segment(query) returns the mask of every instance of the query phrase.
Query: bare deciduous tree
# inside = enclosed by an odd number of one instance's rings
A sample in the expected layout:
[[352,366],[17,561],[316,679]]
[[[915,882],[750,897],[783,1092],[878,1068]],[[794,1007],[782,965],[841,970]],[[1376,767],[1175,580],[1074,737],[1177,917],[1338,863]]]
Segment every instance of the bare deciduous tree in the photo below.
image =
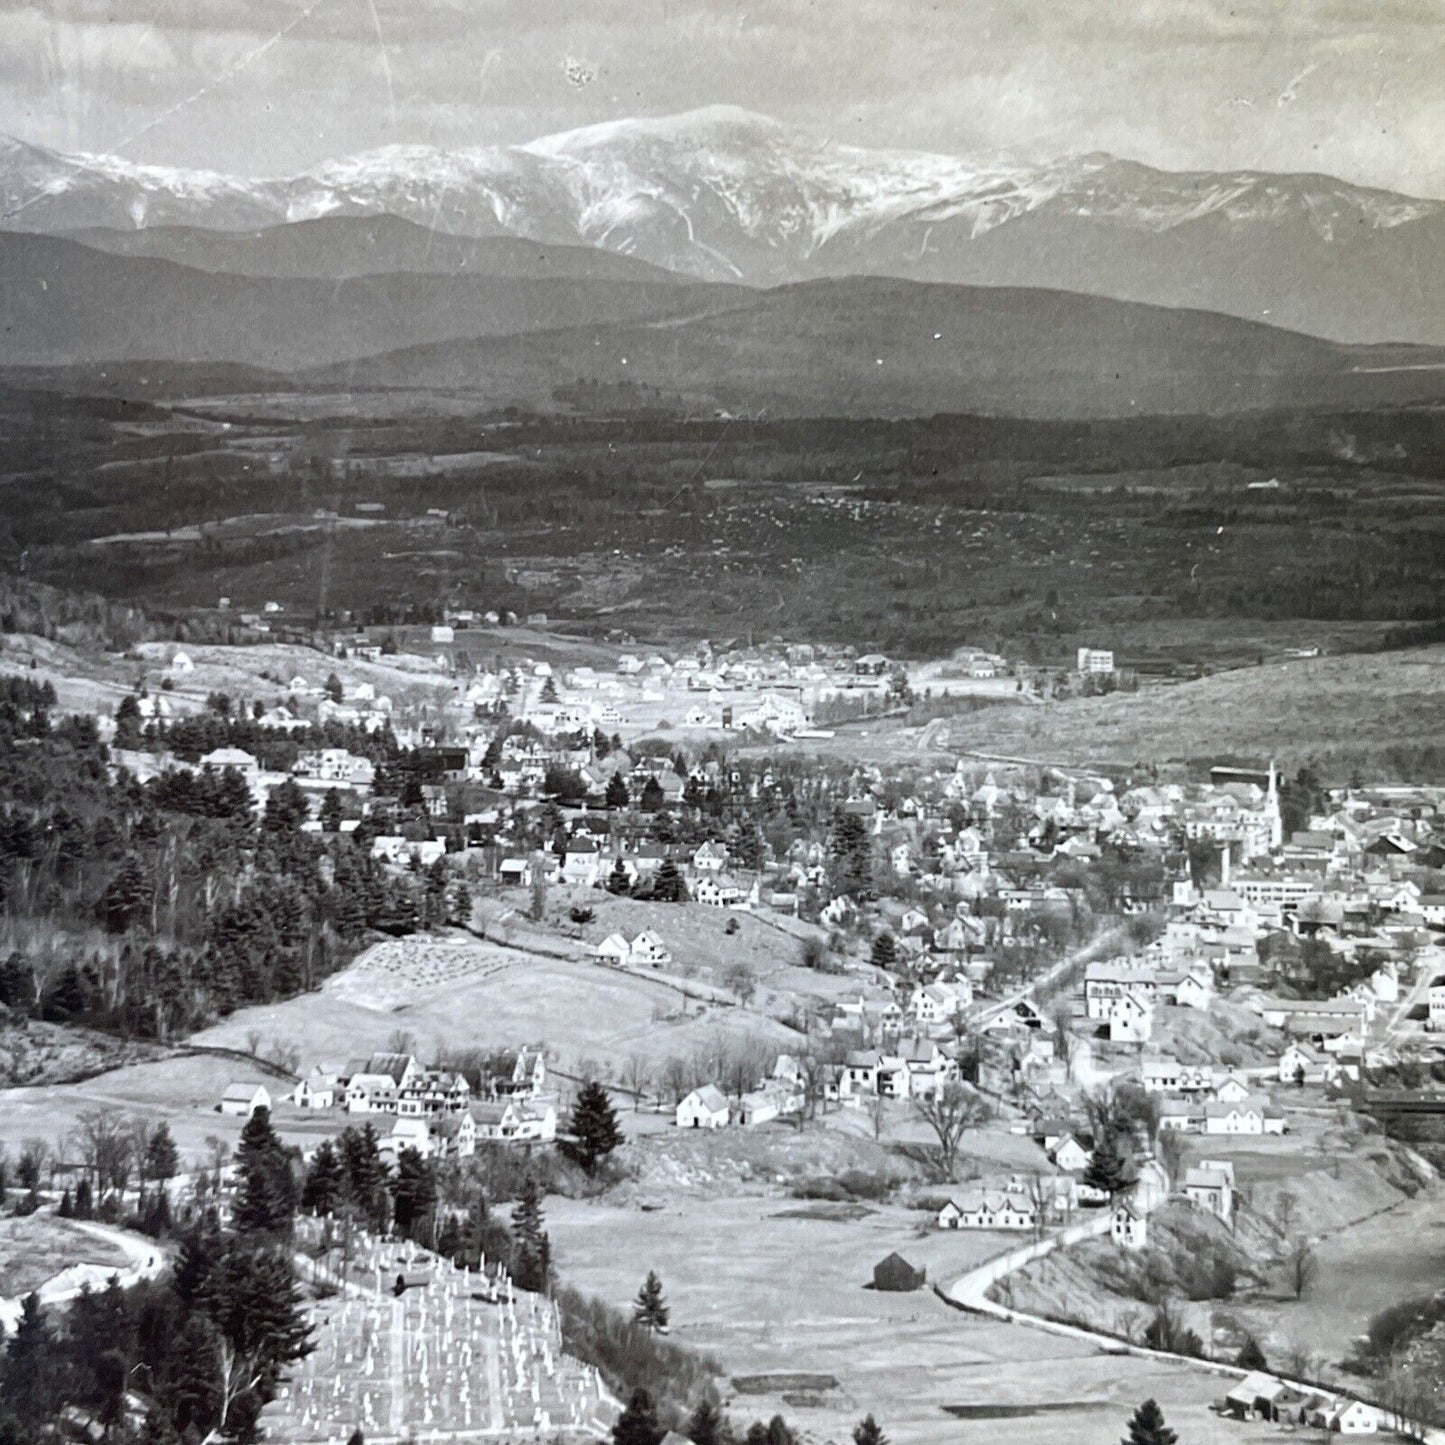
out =
[[122,1187],[129,1172],[130,1140],[126,1122],[120,1112],[112,1108],[102,1107],[83,1111],[78,1115],[75,1136],[83,1165],[92,1174],[97,1198],[102,1197],[112,1189]]
[[958,1155],[964,1133],[969,1129],[985,1122],[991,1115],[991,1109],[982,1097],[965,1086],[956,1083],[948,1085],[930,1097],[913,1101],[915,1114],[932,1132],[935,1142],[931,1150],[933,1167],[940,1181],[951,1181],[954,1177]]
[[1286,1256],[1287,1279],[1296,1299],[1302,1299],[1317,1278],[1319,1270],[1318,1258],[1308,1238],[1302,1235],[1293,1240]]
[[631,1054],[623,1064],[620,1079],[625,1089],[633,1095],[634,1113],[640,1109],[643,1097],[652,1081],[651,1069],[647,1062],[641,1055]]
[[410,1031],[398,1028],[391,1033],[387,1040],[386,1051],[395,1054],[410,1055],[416,1053],[417,1043],[415,1035]]

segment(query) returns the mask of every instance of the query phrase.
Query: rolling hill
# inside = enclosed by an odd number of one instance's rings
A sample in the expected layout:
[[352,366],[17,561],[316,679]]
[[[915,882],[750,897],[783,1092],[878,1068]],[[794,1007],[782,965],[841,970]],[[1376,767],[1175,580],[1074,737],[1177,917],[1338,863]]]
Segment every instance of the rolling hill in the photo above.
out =
[[[431,232],[589,247],[701,279],[771,285],[849,274],[885,275],[958,284],[1025,285],[1217,311],[1347,341],[1445,342],[1445,202],[1359,186],[1329,176],[1238,171],[1166,172],[1104,154],[1075,155],[1040,163],[839,145],[734,107],[718,106],[676,116],[609,122],[508,147],[396,146],[328,162],[298,176],[256,179],[141,165],[114,157],[67,155],[17,141],[0,141],[0,211],[11,228],[48,232],[190,228],[245,232],[323,218],[399,216]],[[302,261],[284,245],[164,239],[139,243],[148,252],[212,269],[235,270],[228,247],[239,243],[259,267],[308,266],[307,274],[351,275],[369,252],[331,229],[337,259]],[[392,252],[397,258],[416,257],[414,238]],[[93,243],[117,250],[121,243],[89,234]]]
[[884,278],[851,278],[732,295],[731,302],[691,315],[605,327],[587,326],[410,348],[309,373],[306,380],[319,385],[475,388],[497,401],[527,402],[546,396],[559,375],[668,388],[721,408],[797,415],[897,416],[969,412],[1045,417],[1124,416],[1145,413],[1224,413],[1278,407],[1415,400],[1440,395],[1445,386],[1445,353],[1419,348],[1352,348],[1212,313],[1124,303],[1057,291],[927,285]]
[[235,275],[203,271],[148,257],[118,257],[58,237],[0,232],[0,272],[6,279],[0,312],[6,364],[13,366],[50,366],[102,361],[225,362],[285,371],[427,342],[516,334],[581,323],[607,325],[695,312],[701,306],[726,305],[731,289],[677,283],[561,276],[384,274],[325,279]]

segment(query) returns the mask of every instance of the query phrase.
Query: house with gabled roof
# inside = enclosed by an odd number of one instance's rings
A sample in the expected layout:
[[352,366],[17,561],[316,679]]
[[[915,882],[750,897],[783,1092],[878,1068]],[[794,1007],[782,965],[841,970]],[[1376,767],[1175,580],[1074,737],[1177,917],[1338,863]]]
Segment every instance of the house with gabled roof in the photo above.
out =
[[646,964],[656,967],[661,967],[673,961],[673,957],[667,946],[657,934],[650,930],[643,930],[632,941],[630,947],[630,958],[632,962]]
[[1235,1175],[1232,1161],[1204,1160],[1187,1169],[1180,1183],[1180,1192],[1194,1204],[1227,1223],[1232,1219],[1234,1203]]
[[1129,1250],[1143,1249],[1147,1243],[1147,1214],[1126,1197],[1116,1203],[1112,1211],[1110,1232],[1113,1242],[1121,1248]]
[[271,1109],[271,1094],[264,1084],[253,1082],[235,1082],[228,1085],[223,1092],[218,1108],[221,1114],[249,1118],[261,1109]]
[[675,1112],[675,1122],[678,1127],[692,1129],[717,1129],[726,1127],[730,1121],[730,1107],[727,1099],[715,1085],[706,1084],[692,1090],[677,1104]]

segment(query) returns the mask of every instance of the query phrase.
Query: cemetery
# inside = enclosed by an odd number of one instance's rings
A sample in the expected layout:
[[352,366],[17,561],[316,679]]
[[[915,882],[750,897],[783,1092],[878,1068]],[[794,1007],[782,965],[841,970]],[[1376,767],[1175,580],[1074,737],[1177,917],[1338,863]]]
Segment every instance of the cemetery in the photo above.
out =
[[[504,1271],[469,1272],[411,1243],[353,1232],[345,1251],[329,1250],[315,1275],[320,1293],[335,1289],[312,1307],[315,1350],[294,1367],[262,1418],[268,1438],[304,1445],[343,1445],[359,1427],[368,1441],[454,1441],[530,1437],[549,1440],[605,1437],[619,1408],[595,1369],[563,1354],[558,1309],[550,1298],[516,1289]],[[327,1222],[307,1221],[301,1228],[319,1240]]]

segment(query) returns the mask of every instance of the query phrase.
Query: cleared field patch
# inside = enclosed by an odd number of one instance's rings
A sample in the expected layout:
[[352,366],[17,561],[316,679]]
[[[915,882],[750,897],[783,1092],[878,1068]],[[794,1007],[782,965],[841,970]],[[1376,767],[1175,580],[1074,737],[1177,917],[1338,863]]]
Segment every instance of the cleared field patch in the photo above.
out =
[[86,1231],[74,1222],[38,1212],[29,1216],[0,1219],[0,1298],[12,1298],[26,1294],[72,1265],[89,1264],[104,1269],[126,1270],[131,1262],[124,1250],[100,1236]]
[[228,1083],[247,1081],[263,1082],[274,1095],[285,1086],[278,1079],[240,1060],[200,1055],[167,1058],[111,1070],[79,1083],[55,1086],[27,1086],[0,1091],[0,1145],[15,1153],[27,1138],[41,1138],[58,1145],[74,1132],[82,1114],[99,1109],[112,1110],[155,1124],[166,1121],[185,1160],[198,1161],[207,1154],[209,1136],[234,1141],[243,1120],[217,1112],[217,1104]]
[[1435,745],[1439,738],[1439,712],[1445,697],[1445,646],[1386,653],[1318,657],[1240,669],[1193,681],[1094,698],[1078,698],[1037,707],[996,707],[950,723],[949,742],[955,748],[1081,763],[1096,760],[1131,763],[1142,757],[1179,761],[1229,755],[1276,757],[1287,767],[1309,758],[1368,761],[1391,748]]
[[780,1011],[806,1000],[826,1001],[860,989],[858,973],[822,973],[799,966],[805,939],[825,940],[827,931],[792,918],[766,919],[750,913],[691,903],[683,905],[642,901],[591,890],[575,890],[575,900],[594,910],[594,921],[582,926],[582,946],[592,949],[610,934],[619,932],[630,940],[645,929],[659,936],[673,955],[673,961],[657,972],[696,980],[727,992],[729,972],[740,965],[748,969],[758,990],[750,1001],[760,1011]]
[[542,1043],[554,1050],[560,1067],[577,1071],[584,1061],[621,1060],[635,1053],[654,1064],[672,1054],[686,1055],[718,1039],[758,1038],[784,1048],[798,1041],[789,1029],[756,1013],[687,999],[665,984],[581,961],[541,956],[481,942],[444,942],[414,938],[378,944],[317,991],[279,1004],[247,1008],[196,1036],[196,1042],[244,1049],[251,1034],[260,1034],[264,1048],[279,1041],[301,1048],[303,1070],[380,1050],[398,1030],[412,1034],[419,1052],[426,1056],[446,1047],[500,1047]]
[[1217,1420],[1207,1408],[1227,1388],[1219,1379],[1193,1369],[1102,1354],[1088,1343],[967,1315],[945,1305],[930,1289],[897,1295],[870,1289],[872,1265],[894,1249],[942,1282],[1018,1241],[999,1235],[927,1231],[922,1213],[886,1206],[852,1220],[800,1216],[778,1198],[657,1198],[650,1210],[549,1199],[548,1222],[563,1280],[627,1309],[647,1269],[658,1270],[672,1307],[672,1337],[715,1354],[724,1367],[726,1408],[739,1426],[781,1412],[813,1438],[841,1440],[869,1410],[900,1445],[972,1440],[977,1432],[958,1413],[978,1411],[990,1420],[989,1440],[1016,1445],[1116,1445],[1128,1415],[1142,1399],[1156,1395],[1182,1438],[1205,1445],[1252,1445],[1274,1435]]

